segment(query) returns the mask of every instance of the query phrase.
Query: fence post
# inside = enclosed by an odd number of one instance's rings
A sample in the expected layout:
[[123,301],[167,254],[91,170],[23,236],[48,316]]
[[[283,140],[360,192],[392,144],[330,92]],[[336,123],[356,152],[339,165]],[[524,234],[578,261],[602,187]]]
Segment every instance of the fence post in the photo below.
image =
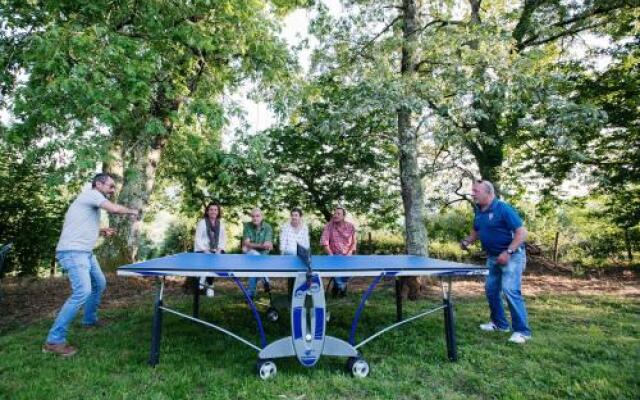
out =
[[631,242],[629,234],[629,229],[625,227],[624,231],[625,239],[625,243],[628,257],[628,261],[631,262],[633,261],[633,257],[632,250]]
[[554,265],[558,266],[557,265],[558,259],[558,249],[559,237],[560,233],[558,230],[555,235],[553,251],[553,259]]

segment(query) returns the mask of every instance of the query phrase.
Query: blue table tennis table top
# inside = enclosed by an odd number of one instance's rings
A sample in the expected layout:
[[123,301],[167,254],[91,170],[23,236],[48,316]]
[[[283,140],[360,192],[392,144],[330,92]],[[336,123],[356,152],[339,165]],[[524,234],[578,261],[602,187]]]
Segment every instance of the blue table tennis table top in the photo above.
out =
[[[260,255],[226,254],[222,255],[199,253],[181,253],[164,257],[122,266],[117,271],[118,275],[127,276],[171,276],[270,277],[296,277],[299,273],[307,271],[307,267],[300,257],[293,255]],[[397,276],[408,276],[431,275],[441,276],[468,275],[486,275],[487,269],[482,265],[466,264],[413,255],[373,255],[331,256],[320,255],[311,257],[311,270],[323,277],[350,276],[378,276],[382,274]]]

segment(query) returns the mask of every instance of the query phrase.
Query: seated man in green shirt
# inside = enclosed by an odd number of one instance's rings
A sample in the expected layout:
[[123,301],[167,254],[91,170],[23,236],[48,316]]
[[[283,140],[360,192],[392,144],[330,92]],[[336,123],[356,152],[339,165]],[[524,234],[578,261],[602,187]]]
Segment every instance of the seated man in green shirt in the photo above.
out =
[[[244,224],[242,247],[243,253],[250,255],[267,255],[273,248],[273,232],[272,228],[268,223],[264,222],[262,213],[259,208],[254,208],[251,213],[251,222]],[[258,278],[253,277],[248,279],[248,285],[247,292],[252,299],[255,296]],[[261,279],[266,281],[266,277]]]

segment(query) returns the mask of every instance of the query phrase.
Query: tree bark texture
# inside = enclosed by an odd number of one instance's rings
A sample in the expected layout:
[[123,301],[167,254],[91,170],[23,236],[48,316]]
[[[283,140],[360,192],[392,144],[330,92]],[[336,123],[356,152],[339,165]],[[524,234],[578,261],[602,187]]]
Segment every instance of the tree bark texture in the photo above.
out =
[[[166,137],[153,137],[149,145],[139,144],[126,148],[122,153],[121,163],[123,172],[122,184],[116,200],[117,203],[132,208],[144,210],[147,206],[155,185],[157,168],[166,142]],[[110,227],[117,229],[117,234],[106,240],[97,253],[103,268],[111,270],[125,264],[135,262],[139,245],[142,221],[132,220],[128,216],[110,215]]]
[[[427,235],[423,211],[424,207],[423,188],[420,175],[417,152],[418,148],[417,132],[413,124],[411,110],[404,106],[399,108],[397,113],[399,142],[401,191],[404,209],[406,236],[406,252],[411,254],[424,256],[428,254],[427,249]],[[417,75],[416,68],[416,48],[417,42],[415,34],[418,26],[416,0],[403,0],[403,39],[401,65],[401,74],[404,80],[409,80]]]
[[[405,227],[405,247],[408,254],[424,256],[428,256],[427,239],[427,232],[424,219],[424,197],[418,161],[418,148],[417,129],[413,125],[411,109],[402,105],[397,112],[399,147],[399,159],[401,193],[404,207]],[[417,65],[416,48],[417,44],[416,33],[418,27],[417,2],[413,0],[403,0],[402,32],[403,36],[401,60],[401,77],[406,81],[417,78]],[[409,299],[416,299],[420,288],[420,280],[416,277],[408,277],[403,280],[409,288]]]

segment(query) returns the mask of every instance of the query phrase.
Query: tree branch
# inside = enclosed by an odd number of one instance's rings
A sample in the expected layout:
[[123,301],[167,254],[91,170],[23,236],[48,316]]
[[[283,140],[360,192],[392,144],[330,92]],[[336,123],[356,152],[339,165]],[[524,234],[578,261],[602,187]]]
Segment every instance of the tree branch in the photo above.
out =
[[441,28],[445,26],[452,25],[464,25],[467,23],[461,20],[446,20],[436,19],[429,22],[423,26],[414,30],[414,31],[410,32],[411,35],[417,32],[421,32],[427,29],[432,26],[437,25],[439,25],[438,28]]
[[371,39],[364,43],[360,45],[363,48],[370,46],[381,36],[386,32],[397,22],[401,19],[401,15],[398,15],[388,24],[379,32]]
[[[550,42],[563,37],[573,35],[582,31],[595,28],[604,25],[609,22],[608,20],[600,21],[590,25],[579,27],[575,27],[565,30],[544,38],[540,39],[541,33],[535,33],[527,39],[523,40],[532,16],[536,8],[544,3],[544,1],[537,0],[525,1],[525,6],[519,22],[514,30],[513,36],[516,41],[516,52],[520,52],[526,48]],[[583,12],[565,20],[558,21],[549,26],[557,28],[563,28],[573,24],[587,20],[589,18],[608,13],[625,7],[624,2],[617,2],[617,4],[606,7],[599,7]]]
[[524,48],[536,46],[548,43],[564,37],[574,35],[581,32],[602,26],[610,22],[608,21],[600,21],[600,22],[590,25],[561,32],[539,40],[535,40],[537,37],[533,37],[521,43],[518,50],[520,53]]

